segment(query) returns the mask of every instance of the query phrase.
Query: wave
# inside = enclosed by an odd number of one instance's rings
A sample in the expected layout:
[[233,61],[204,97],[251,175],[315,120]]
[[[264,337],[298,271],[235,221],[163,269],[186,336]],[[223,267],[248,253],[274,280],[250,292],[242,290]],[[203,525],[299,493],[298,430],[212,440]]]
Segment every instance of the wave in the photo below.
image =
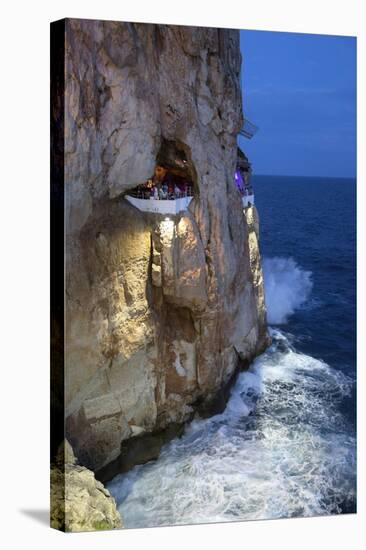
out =
[[273,258],[264,258],[262,263],[265,292],[265,299],[267,310],[267,318],[269,323],[273,325],[282,324],[286,323],[289,316],[293,314],[295,310],[303,306],[307,300],[311,292],[313,284],[311,278],[312,272],[302,270],[292,258],[285,258],[275,257]]
[[266,519],[331,514],[354,511],[356,498],[355,461],[355,442],[354,431],[340,411],[352,392],[354,381],[321,361],[296,351],[285,334],[272,328],[273,344],[264,354],[256,359],[248,371],[240,374],[224,412],[209,419],[196,419],[187,427],[183,436],[164,446],[158,460],[135,468],[127,474],[119,475],[107,485],[114,497],[127,527],[140,527],[256,519]]

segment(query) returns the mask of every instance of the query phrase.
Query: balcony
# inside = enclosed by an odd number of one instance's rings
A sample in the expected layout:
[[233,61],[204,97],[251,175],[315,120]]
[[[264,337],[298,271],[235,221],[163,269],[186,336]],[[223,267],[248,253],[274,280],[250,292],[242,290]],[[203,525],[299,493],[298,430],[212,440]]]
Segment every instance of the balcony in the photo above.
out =
[[194,196],[175,196],[171,198],[163,199],[157,199],[153,197],[147,198],[143,198],[130,194],[126,194],[125,199],[132,205],[142,212],[166,215],[164,216],[170,215],[174,216],[187,209]]
[[240,135],[248,139],[250,139],[257,133],[258,129],[259,128],[248,120],[249,119],[244,118],[244,123],[240,131],[239,132]]
[[244,194],[242,197],[242,203],[244,208],[246,208],[254,205],[254,193],[250,194]]

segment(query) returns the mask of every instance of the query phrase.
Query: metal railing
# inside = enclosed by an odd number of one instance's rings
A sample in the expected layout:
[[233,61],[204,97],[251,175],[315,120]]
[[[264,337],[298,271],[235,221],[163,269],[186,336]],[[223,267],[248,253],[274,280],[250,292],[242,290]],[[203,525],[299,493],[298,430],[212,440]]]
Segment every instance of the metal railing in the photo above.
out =
[[193,197],[193,189],[188,189],[185,191],[175,191],[171,192],[160,189],[156,195],[153,190],[149,189],[135,189],[126,193],[134,198],[141,199],[170,200],[174,200],[189,197]]
[[244,118],[244,123],[240,131],[239,132],[240,135],[248,139],[251,139],[256,133],[258,131],[258,127],[249,121],[248,119]]

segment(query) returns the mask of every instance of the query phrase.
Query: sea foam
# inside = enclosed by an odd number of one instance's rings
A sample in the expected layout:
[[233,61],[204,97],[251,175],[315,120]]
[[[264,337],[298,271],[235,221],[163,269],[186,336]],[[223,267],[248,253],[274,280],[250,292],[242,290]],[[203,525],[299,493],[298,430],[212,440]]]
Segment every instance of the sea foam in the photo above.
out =
[[321,361],[295,351],[284,334],[277,330],[272,330],[273,344],[263,355],[256,359],[248,371],[240,374],[224,412],[209,419],[196,419],[187,427],[183,436],[164,446],[158,460],[135,468],[131,472],[117,477],[107,486],[116,500],[126,527],[134,527],[319,515],[353,510],[355,499],[355,440],[345,418],[340,412],[342,402],[349,397],[354,381]]

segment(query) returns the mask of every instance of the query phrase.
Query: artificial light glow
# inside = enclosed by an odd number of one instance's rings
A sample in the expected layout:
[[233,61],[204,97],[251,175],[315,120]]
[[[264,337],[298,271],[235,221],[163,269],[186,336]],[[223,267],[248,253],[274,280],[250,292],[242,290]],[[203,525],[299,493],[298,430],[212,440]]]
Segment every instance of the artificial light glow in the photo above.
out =
[[234,180],[236,185],[239,190],[242,190],[244,184],[243,181],[242,176],[239,170],[236,170],[234,174]]
[[160,222],[160,233],[162,241],[163,242],[165,246],[170,246],[172,241],[174,237],[174,221],[169,218],[166,218],[166,219]]

